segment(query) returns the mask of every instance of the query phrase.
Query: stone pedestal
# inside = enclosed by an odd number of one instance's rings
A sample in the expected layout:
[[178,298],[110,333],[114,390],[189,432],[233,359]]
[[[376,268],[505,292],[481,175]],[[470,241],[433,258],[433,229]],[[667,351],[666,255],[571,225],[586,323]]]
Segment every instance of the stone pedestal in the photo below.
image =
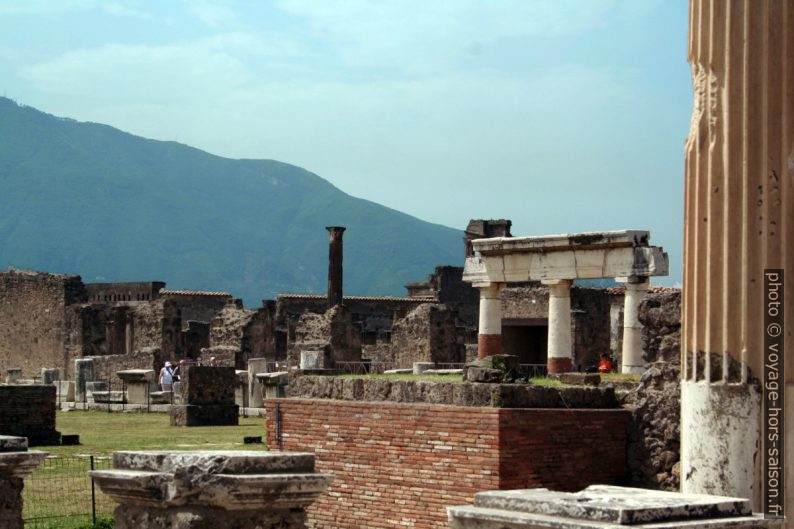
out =
[[435,362],[413,362],[412,374],[419,375],[423,373],[428,370],[436,368]]
[[213,528],[236,529],[264,528],[271,529],[301,529],[306,527],[306,509],[331,483],[333,475],[314,473],[314,456],[310,454],[267,452],[115,452],[113,470],[91,471],[90,475],[103,491],[120,504],[114,512],[116,529],[202,529]]
[[615,279],[619,282],[625,284],[623,327],[622,351],[620,372],[626,374],[642,374],[645,370],[645,364],[642,357],[642,325],[638,319],[638,311],[639,305],[649,285],[648,277],[623,277]]
[[22,368],[8,368],[6,371],[5,384],[16,384],[22,377]]
[[0,526],[4,529],[22,529],[24,525],[22,519],[23,499],[22,501],[23,479],[33,471],[48,454],[44,452],[34,451],[28,451],[26,438],[18,437],[0,436]]
[[235,403],[234,396],[236,380],[235,368],[231,367],[186,366],[181,374],[180,387],[180,405],[173,405],[170,410],[171,416],[171,425],[179,426],[237,425],[239,409]]
[[54,383],[60,379],[60,372],[58,368],[41,368],[41,374],[42,384],[46,385],[50,385]]
[[86,383],[94,380],[94,360],[90,358],[79,358],[75,360],[75,367],[74,371],[75,375],[75,402],[87,402]]
[[476,283],[472,285],[480,290],[478,338],[478,358],[484,358],[488,356],[502,354],[502,320],[501,293],[504,283],[488,283],[480,284]]
[[75,401],[75,385],[74,381],[69,381],[61,380],[55,382],[56,390],[56,398],[58,402],[71,402]]
[[549,286],[549,309],[548,328],[547,365],[548,373],[553,374],[570,372],[572,367],[572,348],[570,290],[572,280],[543,280],[543,284]]
[[575,493],[559,492],[540,489],[483,492],[476,494],[473,506],[447,507],[450,526],[454,529],[618,529],[628,527],[639,529],[670,529],[674,528],[707,529],[729,528],[742,529],[783,528],[782,520],[766,520],[760,515],[754,515],[748,499],[678,493],[602,485],[595,485]]
[[282,398],[286,397],[286,389],[289,382],[288,372],[282,371],[283,372],[259,373],[256,375],[264,389],[264,399]]
[[116,371],[117,376],[124,382],[126,389],[126,401],[131,404],[147,404],[150,385],[154,380],[155,374],[154,370],[140,369],[133,369],[129,370]]
[[259,408],[263,407],[263,389],[261,384],[257,377],[257,373],[267,373],[267,358],[253,358],[248,360],[248,407],[253,408]]
[[248,391],[248,370],[236,370],[235,373],[237,378],[235,388],[235,404],[242,408],[248,407],[248,399],[247,395]]

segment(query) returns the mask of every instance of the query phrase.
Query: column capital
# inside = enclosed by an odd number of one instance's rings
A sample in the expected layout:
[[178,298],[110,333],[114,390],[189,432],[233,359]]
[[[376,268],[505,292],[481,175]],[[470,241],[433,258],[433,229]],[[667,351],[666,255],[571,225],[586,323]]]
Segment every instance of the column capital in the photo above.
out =
[[488,297],[484,294],[492,293],[491,294],[499,295],[501,291],[507,284],[503,282],[477,282],[472,284],[473,287],[479,289],[481,297]]

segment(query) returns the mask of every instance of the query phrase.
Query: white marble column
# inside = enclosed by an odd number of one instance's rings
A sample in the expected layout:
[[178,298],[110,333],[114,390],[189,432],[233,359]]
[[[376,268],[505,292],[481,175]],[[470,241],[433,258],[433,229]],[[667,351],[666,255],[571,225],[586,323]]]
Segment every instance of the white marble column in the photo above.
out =
[[549,374],[570,372],[572,367],[571,311],[570,294],[572,280],[544,280],[541,282],[549,288],[548,346],[547,353],[547,365]]
[[642,344],[641,337],[642,325],[638,319],[638,308],[649,286],[649,280],[645,277],[622,277],[615,280],[625,285],[622,352],[621,373],[628,374],[642,374],[645,369],[642,354]]
[[478,341],[478,358],[482,358],[502,353],[502,324],[501,291],[505,283],[486,283],[473,285],[479,289],[480,295]]

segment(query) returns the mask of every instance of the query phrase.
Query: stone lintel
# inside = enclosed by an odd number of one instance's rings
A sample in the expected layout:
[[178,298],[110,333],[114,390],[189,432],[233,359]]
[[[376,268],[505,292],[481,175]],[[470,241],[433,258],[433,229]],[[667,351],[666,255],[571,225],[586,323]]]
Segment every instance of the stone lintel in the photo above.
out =
[[472,241],[473,249],[483,255],[501,255],[512,252],[543,252],[566,251],[572,249],[601,249],[633,247],[649,247],[650,231],[640,230],[620,230],[618,231],[596,232],[587,232],[572,234],[560,234],[537,236],[511,237],[503,237],[476,239]]
[[452,527],[460,529],[477,528],[484,529],[509,527],[516,528],[616,529],[622,527],[650,528],[675,527],[706,528],[731,527],[742,528],[783,527],[780,520],[765,520],[760,516],[752,514],[749,499],[679,493],[603,485],[595,485],[575,493],[561,492],[539,489],[482,492],[475,495],[474,505],[447,508]]
[[521,282],[526,281],[592,279],[632,276],[644,277],[655,276],[666,276],[669,272],[668,255],[659,247],[651,246],[647,247],[581,250],[572,249],[551,253],[515,253],[508,255],[472,257],[466,259],[464,269],[463,280],[473,284]]

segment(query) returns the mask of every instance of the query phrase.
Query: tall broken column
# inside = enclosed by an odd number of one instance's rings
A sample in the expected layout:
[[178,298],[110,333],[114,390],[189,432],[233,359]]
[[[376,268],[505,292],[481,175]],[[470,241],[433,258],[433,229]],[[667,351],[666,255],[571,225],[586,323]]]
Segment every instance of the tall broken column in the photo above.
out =
[[343,234],[346,228],[338,226],[325,227],[330,233],[329,250],[328,281],[327,304],[327,308],[331,308],[342,303],[343,299]]
[[[761,463],[768,460],[762,426],[763,398],[774,396],[761,386],[765,362],[765,269],[784,269],[782,292],[793,300],[794,226],[794,21],[794,3],[781,0],[690,0],[689,60],[691,64],[695,97],[691,128],[686,145],[684,272],[682,347],[682,491],[750,497],[756,510],[763,509]],[[786,515],[794,516],[794,489],[792,413],[794,406],[794,360],[792,352],[793,309],[783,312],[784,350],[779,352],[789,366],[785,375],[786,415],[785,423]]]

